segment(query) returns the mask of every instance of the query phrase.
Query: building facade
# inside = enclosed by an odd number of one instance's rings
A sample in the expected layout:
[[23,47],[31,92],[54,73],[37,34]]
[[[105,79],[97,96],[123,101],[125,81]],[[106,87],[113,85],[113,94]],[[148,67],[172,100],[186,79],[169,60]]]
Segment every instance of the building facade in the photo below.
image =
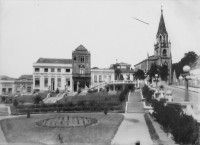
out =
[[73,89],[72,84],[72,60],[70,59],[59,59],[43,58],[39,58],[37,62],[33,64],[33,89],[36,91],[54,91],[58,88],[61,91],[71,90]]
[[89,51],[82,45],[81,45],[75,49],[76,50],[72,52],[72,67],[73,85],[73,90],[76,91],[80,88],[90,87],[91,83],[91,56]]
[[169,66],[168,67],[169,72],[169,76],[168,80],[170,84],[172,80],[172,63],[171,46],[171,42],[169,41],[167,29],[166,30],[163,14],[163,10],[161,10],[161,15],[159,24],[158,29],[156,36],[156,42],[154,45],[154,55],[150,56],[147,55],[147,58],[139,63],[135,65],[134,64],[135,70],[140,69],[144,71],[145,72],[147,72],[150,68],[153,63],[155,63],[160,66],[165,65]]
[[12,78],[5,78],[7,79],[4,78],[0,78],[0,95],[11,95],[15,93],[15,83],[14,85],[15,80]]
[[114,70],[112,69],[91,69],[91,87],[93,87],[99,85],[103,83],[108,83],[112,81],[114,81]]
[[14,81],[15,89],[15,93],[20,94],[32,94],[33,92],[33,75],[21,75],[19,78]]

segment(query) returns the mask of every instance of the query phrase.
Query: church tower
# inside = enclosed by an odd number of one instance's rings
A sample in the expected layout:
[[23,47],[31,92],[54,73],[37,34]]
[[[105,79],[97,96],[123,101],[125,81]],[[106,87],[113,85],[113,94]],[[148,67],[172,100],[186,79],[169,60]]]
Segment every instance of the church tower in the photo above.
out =
[[156,44],[154,46],[154,56],[157,57],[157,65],[161,66],[163,65],[167,65],[169,69],[169,83],[171,83],[172,74],[171,72],[172,64],[171,47],[171,43],[168,38],[168,33],[166,29],[165,23],[163,15],[163,11],[161,8],[161,15],[159,24],[158,29],[156,36]]

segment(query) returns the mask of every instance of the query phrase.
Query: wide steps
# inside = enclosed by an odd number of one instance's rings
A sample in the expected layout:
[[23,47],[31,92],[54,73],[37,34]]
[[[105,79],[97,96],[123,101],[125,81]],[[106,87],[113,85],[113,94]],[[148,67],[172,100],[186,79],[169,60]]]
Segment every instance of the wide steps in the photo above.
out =
[[8,110],[8,108],[6,107],[0,107],[0,116],[8,116],[9,115]]
[[141,102],[128,102],[127,105],[127,113],[144,113],[143,106]]

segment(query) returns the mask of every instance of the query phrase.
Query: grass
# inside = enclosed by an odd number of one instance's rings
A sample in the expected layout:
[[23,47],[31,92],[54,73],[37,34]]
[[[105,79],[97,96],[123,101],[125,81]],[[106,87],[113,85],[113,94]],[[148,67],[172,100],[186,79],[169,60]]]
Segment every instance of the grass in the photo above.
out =
[[[18,102],[23,104],[24,103],[33,103],[33,95],[22,95],[24,96],[19,96],[15,98],[18,100]],[[43,93],[39,93],[39,94],[42,98],[42,99],[46,98],[46,97],[48,93],[49,92],[45,92]]]
[[[117,130],[123,119],[123,115],[119,114],[111,114],[105,115],[102,113],[75,113],[77,114],[72,113],[70,114],[58,114],[36,115],[32,115],[31,118],[26,118],[26,116],[22,117],[3,120],[2,119],[0,123],[5,136],[8,143],[26,143],[49,144],[57,144],[61,143],[80,144],[86,143],[84,144],[97,144],[106,145],[110,144]],[[93,118],[98,120],[97,124],[91,126],[83,127],[74,127],[68,128],[62,127],[64,128],[57,127],[53,128],[49,127],[40,127],[36,126],[36,122],[49,118],[67,116],[65,115],[81,116]]]

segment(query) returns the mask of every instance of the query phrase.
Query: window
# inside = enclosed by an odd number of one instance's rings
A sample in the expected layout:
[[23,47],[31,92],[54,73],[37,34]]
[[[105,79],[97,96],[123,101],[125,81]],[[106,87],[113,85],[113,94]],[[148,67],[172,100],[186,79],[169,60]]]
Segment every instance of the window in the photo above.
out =
[[48,87],[48,78],[44,78],[44,87]]
[[27,88],[27,92],[31,93],[31,86],[28,86]]
[[57,72],[61,72],[61,69],[59,68],[58,67]]
[[80,68],[80,74],[84,74],[84,69],[82,68]]
[[94,75],[94,82],[97,82],[97,75]]
[[35,72],[39,72],[39,68],[35,68]]
[[17,85],[16,87],[16,91],[19,92],[20,92],[20,85]]
[[167,56],[167,52],[165,48],[163,51],[163,56]]
[[57,78],[57,86],[60,87],[61,87],[61,78]]
[[8,93],[11,94],[12,92],[12,88],[8,88]]
[[48,72],[48,68],[44,68],[44,72]]
[[35,87],[39,87],[40,85],[40,79],[39,78],[35,78]]
[[111,77],[110,75],[108,81],[111,82]]
[[80,61],[83,62],[84,62],[84,56],[80,56]]
[[76,61],[77,60],[75,55],[74,57],[74,61]]
[[53,68],[51,68],[51,72],[55,72],[55,69]]
[[102,82],[102,77],[103,76],[99,75],[99,82]]
[[70,69],[66,69],[66,72],[70,72]]
[[5,94],[6,92],[6,88],[2,88],[2,93]]

